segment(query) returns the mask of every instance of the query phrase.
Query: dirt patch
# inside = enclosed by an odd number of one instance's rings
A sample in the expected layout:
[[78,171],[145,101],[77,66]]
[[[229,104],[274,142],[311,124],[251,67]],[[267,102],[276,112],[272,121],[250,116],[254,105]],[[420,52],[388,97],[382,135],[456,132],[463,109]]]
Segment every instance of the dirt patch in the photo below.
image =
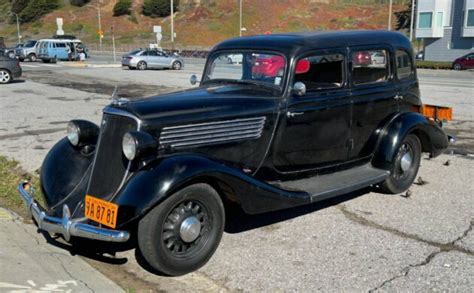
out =
[[[32,71],[25,74],[26,78],[36,82],[55,86],[68,88],[92,93],[97,94],[112,95],[117,85],[117,96],[131,99],[131,100],[159,94],[167,93],[178,90],[176,88],[161,86],[127,83],[125,87],[116,81],[104,79],[99,80],[94,78],[83,76],[70,74],[62,72],[55,72],[48,70],[42,70],[40,71]],[[49,99],[60,100],[66,102],[72,99],[65,97],[53,97]],[[93,100],[95,98],[91,98],[89,101]]]

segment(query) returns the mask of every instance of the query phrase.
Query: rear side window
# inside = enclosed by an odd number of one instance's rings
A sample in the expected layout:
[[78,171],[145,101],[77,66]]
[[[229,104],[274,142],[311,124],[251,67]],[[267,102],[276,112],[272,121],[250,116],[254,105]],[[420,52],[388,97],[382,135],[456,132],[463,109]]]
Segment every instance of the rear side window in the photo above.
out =
[[56,43],[56,47],[59,48],[65,48],[66,46],[66,44],[64,43]]
[[360,51],[354,51],[352,54],[352,79],[354,84],[357,85],[374,83],[383,82],[387,80],[389,75],[389,69],[388,63],[389,59],[389,55],[387,50],[362,50]]
[[307,91],[313,91],[337,88],[342,87],[344,78],[344,55],[340,54],[330,54],[328,55],[312,55],[299,60],[297,63],[295,75],[295,82],[303,82],[306,86]]
[[396,53],[396,57],[397,73],[398,79],[405,79],[411,77],[413,74],[412,65],[412,61],[409,55],[406,51],[401,50],[397,50]]

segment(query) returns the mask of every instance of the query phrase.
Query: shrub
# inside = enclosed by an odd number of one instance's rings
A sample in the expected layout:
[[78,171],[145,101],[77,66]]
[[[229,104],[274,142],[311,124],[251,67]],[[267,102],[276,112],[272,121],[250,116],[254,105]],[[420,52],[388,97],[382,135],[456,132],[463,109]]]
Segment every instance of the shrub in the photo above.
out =
[[22,23],[30,22],[34,21],[38,19],[42,16],[54,10],[59,7],[58,0],[35,0],[30,2],[23,10],[20,15],[20,19]]
[[130,15],[131,13],[131,7],[132,1],[130,0],[119,0],[115,5],[113,9],[113,16]]
[[70,3],[72,6],[76,6],[81,7],[85,5],[91,1],[89,0],[70,0]]
[[452,62],[431,61],[430,61],[417,61],[416,64],[417,68],[432,69],[452,69]]
[[[143,15],[153,17],[162,17],[169,16],[171,12],[171,9],[170,0],[145,0],[143,5],[142,7],[142,11]],[[178,0],[174,0],[173,5],[174,12],[175,10],[176,12],[179,4]]]

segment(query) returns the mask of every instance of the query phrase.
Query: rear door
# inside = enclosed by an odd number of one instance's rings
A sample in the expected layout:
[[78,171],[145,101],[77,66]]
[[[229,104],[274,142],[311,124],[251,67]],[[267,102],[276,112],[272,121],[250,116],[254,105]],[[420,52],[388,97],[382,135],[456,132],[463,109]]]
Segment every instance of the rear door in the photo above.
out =
[[[377,46],[354,47],[350,49],[350,54],[352,59],[350,67],[352,101],[353,105],[351,133],[349,159],[351,160],[364,158],[372,154],[374,150],[377,136],[376,130],[381,128],[394,115],[399,111],[398,104],[398,89],[393,80],[392,66],[393,60],[393,50],[388,46],[377,45]],[[371,60],[360,62],[358,57],[361,53],[373,56]]]
[[321,168],[346,161],[348,153],[348,141],[350,134],[351,112],[351,103],[350,90],[347,86],[346,77],[347,68],[346,63],[347,50],[343,48],[338,50],[327,50],[323,52],[314,52],[301,58],[299,62],[309,62],[308,71],[294,74],[293,84],[300,82],[305,83],[307,91],[304,96],[293,95],[288,100],[287,108],[282,118],[274,145],[273,164],[281,172],[295,172]]

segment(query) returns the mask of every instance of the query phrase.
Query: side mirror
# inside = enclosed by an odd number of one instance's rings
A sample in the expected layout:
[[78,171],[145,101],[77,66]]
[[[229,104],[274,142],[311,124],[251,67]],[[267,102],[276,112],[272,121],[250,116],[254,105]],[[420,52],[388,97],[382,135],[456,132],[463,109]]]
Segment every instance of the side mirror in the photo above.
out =
[[304,83],[302,82],[296,82],[293,87],[292,92],[295,94],[299,96],[304,96],[306,92],[306,87]]
[[194,85],[198,82],[197,77],[197,76],[193,74],[192,76],[191,74],[190,81],[191,85]]

